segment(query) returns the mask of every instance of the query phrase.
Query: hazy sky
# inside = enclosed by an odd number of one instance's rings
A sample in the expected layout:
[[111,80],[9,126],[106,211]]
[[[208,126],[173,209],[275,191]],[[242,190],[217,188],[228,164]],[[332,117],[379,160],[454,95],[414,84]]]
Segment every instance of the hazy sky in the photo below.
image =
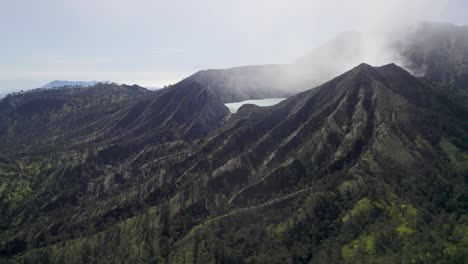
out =
[[335,0],[290,0],[286,1],[264,0],[165,0],[0,0],[0,94],[14,90],[36,88],[52,80],[105,80],[156,87],[175,82],[201,69],[230,67],[249,64],[286,63],[294,60],[342,31],[351,30],[367,31],[391,26],[397,23],[408,23],[421,20],[445,21],[460,25],[468,24],[468,0]]

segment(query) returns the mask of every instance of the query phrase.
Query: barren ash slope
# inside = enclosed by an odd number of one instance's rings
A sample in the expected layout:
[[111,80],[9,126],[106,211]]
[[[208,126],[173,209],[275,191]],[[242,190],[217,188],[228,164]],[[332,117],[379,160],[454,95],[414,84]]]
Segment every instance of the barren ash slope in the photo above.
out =
[[[0,156],[2,229],[0,235],[0,253],[6,261],[56,263],[123,262],[146,263],[393,263],[397,262],[446,263],[463,263],[467,258],[467,234],[468,110],[463,93],[415,77],[395,64],[377,67],[362,64],[316,88],[293,96],[277,105],[263,108],[247,104],[228,119],[228,112],[217,90],[189,79],[164,90],[155,92],[140,91],[136,97],[96,104],[83,100],[87,108],[70,110],[70,102],[23,118],[19,106],[46,96],[43,92],[28,95],[28,101],[22,101],[22,95],[1,100],[1,107],[9,109],[0,116],[2,144],[12,150]],[[64,111],[86,128],[77,132],[57,121]],[[32,137],[20,133],[30,125],[47,130]],[[83,115],[90,106],[98,116]],[[67,91],[48,92],[66,97]],[[48,142],[48,153],[43,153],[44,142]],[[23,143],[18,149],[11,146],[17,142]],[[94,88],[78,88],[80,93]]]

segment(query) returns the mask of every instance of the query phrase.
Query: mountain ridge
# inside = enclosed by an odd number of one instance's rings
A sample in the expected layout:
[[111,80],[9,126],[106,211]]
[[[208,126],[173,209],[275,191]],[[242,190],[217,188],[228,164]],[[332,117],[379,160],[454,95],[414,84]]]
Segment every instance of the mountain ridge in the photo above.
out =
[[416,78],[395,64],[378,67],[362,64],[313,89],[297,94],[271,107],[242,106],[236,114],[229,115],[217,90],[189,79],[160,91],[138,93],[137,98],[123,97],[124,107],[118,102],[110,103],[118,109],[107,114],[106,136],[90,145],[63,144],[61,151],[22,156],[0,158],[0,170],[9,177],[0,185],[11,189],[16,198],[13,202],[0,192],[4,206],[0,208],[8,221],[0,223],[5,229],[0,234],[0,252],[19,261],[91,262],[107,260],[141,262],[196,263],[224,262],[231,263],[340,262],[349,263],[362,262],[435,261],[459,262],[465,258],[466,224],[466,179],[468,164],[468,125],[464,117],[468,110],[462,101],[453,100],[457,92]]

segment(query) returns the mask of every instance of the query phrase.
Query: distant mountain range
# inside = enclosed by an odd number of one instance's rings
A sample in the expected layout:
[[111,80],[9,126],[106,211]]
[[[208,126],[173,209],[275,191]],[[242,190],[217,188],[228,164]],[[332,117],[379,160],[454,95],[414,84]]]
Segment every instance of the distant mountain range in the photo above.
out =
[[[411,72],[393,63],[378,67],[359,63],[320,84],[313,70],[323,64],[322,73],[331,74],[346,65],[320,60],[306,67],[310,59],[289,65],[248,66],[224,70],[202,71],[166,88],[154,91],[135,85],[104,83],[72,89],[43,89],[6,96],[0,102],[0,262],[33,263],[465,263],[468,258],[468,99],[464,64],[468,57],[463,48],[464,27],[429,24],[416,32],[434,31],[423,41],[416,38],[394,46],[406,58],[401,60]],[[261,107],[250,104],[241,106],[235,114],[230,113],[224,103],[246,99],[281,97],[289,97],[274,106]],[[270,85],[277,82],[284,69],[305,77],[289,83],[291,88]],[[337,56],[345,56],[349,51],[341,51]],[[424,75],[416,72],[424,68]]]
[[[87,87],[95,85],[100,82],[96,81],[87,81],[89,82],[83,81],[65,81],[55,80],[39,88],[44,89],[49,89],[65,87],[71,87],[75,88],[80,87]],[[156,87],[144,87],[151,90],[157,90],[162,88]]]
[[87,82],[83,81],[65,81],[55,80],[39,88],[48,89],[63,87],[86,87],[95,85],[98,82],[96,81],[91,81]]

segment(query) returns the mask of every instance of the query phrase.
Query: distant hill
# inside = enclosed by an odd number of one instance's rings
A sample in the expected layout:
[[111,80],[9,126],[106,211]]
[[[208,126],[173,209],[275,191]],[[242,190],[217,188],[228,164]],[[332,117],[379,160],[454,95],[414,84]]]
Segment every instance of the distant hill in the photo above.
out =
[[61,87],[86,87],[95,85],[98,82],[96,81],[88,81],[90,82],[82,81],[67,81],[59,80],[55,80],[39,88],[48,89],[49,89]]

